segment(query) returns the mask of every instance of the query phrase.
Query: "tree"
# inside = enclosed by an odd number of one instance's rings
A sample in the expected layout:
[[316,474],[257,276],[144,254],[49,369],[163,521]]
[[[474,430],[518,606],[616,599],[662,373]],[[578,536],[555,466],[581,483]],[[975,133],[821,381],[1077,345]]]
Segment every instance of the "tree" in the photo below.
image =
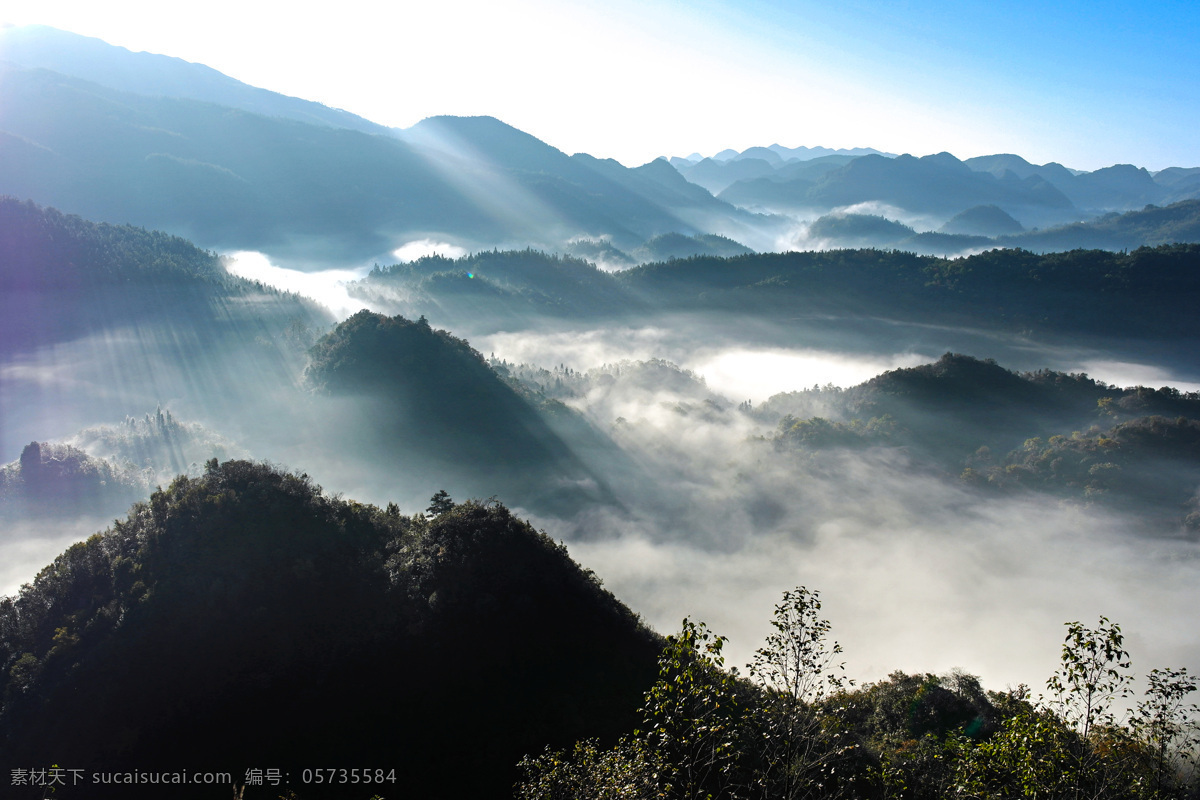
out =
[[1066,623],[1068,631],[1062,649],[1060,668],[1046,683],[1053,695],[1050,706],[1077,738],[1068,749],[1062,769],[1070,784],[1072,798],[1117,796],[1128,781],[1126,756],[1131,753],[1126,732],[1117,721],[1114,702],[1131,694],[1130,662],[1119,626],[1101,615],[1096,629],[1091,629],[1076,621]]
[[1200,741],[1200,733],[1195,722],[1200,715],[1200,707],[1193,703],[1186,703],[1185,698],[1197,689],[1197,679],[1183,669],[1153,669],[1149,676],[1149,684],[1143,701],[1138,706],[1133,717],[1133,727],[1151,753],[1152,773],[1145,795],[1151,798],[1162,798],[1180,796],[1184,787],[1179,768],[1195,768],[1196,748]]
[[842,689],[847,682],[843,675],[844,663],[836,660],[843,650],[837,642],[827,643],[830,621],[820,618],[821,603],[819,594],[802,586],[784,593],[781,602],[774,607],[773,631],[754,657],[748,673],[765,689],[761,717],[762,759],[757,783],[764,795],[774,798],[829,797],[831,777],[838,758],[853,746],[835,715],[829,713],[821,706],[830,693]]
[[1070,751],[1077,741],[1061,719],[1048,710],[1036,708],[1024,699],[1023,692],[1011,693],[1008,699],[1017,706],[1016,713],[1005,720],[1000,731],[985,741],[976,744],[966,737],[957,738],[958,756],[955,763],[953,792],[956,797],[972,800],[1035,800],[1070,797],[1075,783],[1066,767],[1070,760]]
[[456,504],[453,501],[445,489],[440,490],[431,497],[431,502],[426,511],[430,517],[436,517],[454,509]]
[[640,738],[663,764],[668,797],[682,799],[728,797],[734,783],[740,753],[739,740],[743,712],[737,697],[736,676],[725,670],[722,650],[727,638],[712,633],[704,623],[693,623],[685,617],[680,634],[669,636],[659,659],[658,679],[646,694],[642,712],[642,728],[634,732],[635,738]]
[[1060,669],[1047,681],[1047,686],[1055,694],[1051,704],[1067,724],[1073,727],[1085,742],[1099,726],[1115,727],[1116,720],[1112,705],[1116,699],[1129,696],[1131,680],[1129,655],[1123,646],[1123,636],[1119,626],[1102,616],[1095,631],[1077,622],[1066,623],[1068,630],[1062,650]]

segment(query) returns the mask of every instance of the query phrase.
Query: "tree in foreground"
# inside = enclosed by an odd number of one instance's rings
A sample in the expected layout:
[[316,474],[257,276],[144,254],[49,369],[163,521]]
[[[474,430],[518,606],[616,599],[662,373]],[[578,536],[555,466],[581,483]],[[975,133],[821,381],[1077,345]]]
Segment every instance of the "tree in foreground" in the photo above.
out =
[[820,593],[800,587],[783,593],[782,601],[775,606],[771,632],[764,646],[756,652],[748,671],[763,690],[756,716],[760,759],[754,786],[763,797],[785,799],[831,797],[837,785],[836,768],[843,755],[855,747],[837,713],[825,703],[831,693],[841,691],[849,682],[843,677],[844,663],[837,660],[843,650],[838,642],[827,643],[830,621],[820,618]]
[[687,619],[680,633],[668,638],[659,660],[659,677],[644,699],[641,727],[606,751],[593,740],[521,762],[527,779],[517,787],[518,800],[717,800],[818,798],[1004,800],[1198,800],[1195,757],[1200,737],[1195,721],[1200,709],[1186,701],[1198,683],[1185,669],[1152,671],[1145,700],[1128,716],[1119,715],[1120,701],[1129,696],[1130,664],[1120,627],[1102,616],[1095,630],[1077,622],[1068,623],[1059,668],[1047,682],[1048,698],[1031,701],[1025,686],[1005,693],[985,692],[974,677],[956,671],[948,676],[892,674],[888,680],[853,690],[842,676],[841,646],[828,640],[829,622],[821,618],[819,594],[801,587],[785,593],[772,618],[773,631],[749,667],[750,682],[724,669],[724,638]]

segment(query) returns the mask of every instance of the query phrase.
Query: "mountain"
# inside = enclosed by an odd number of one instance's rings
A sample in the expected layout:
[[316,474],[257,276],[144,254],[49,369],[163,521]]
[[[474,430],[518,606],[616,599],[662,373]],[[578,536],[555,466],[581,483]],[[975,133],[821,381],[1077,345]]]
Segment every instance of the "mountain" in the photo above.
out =
[[1200,241],[1200,200],[1190,199],[1162,207],[1150,205],[1138,210],[1120,214],[1113,212],[1089,221],[997,237],[995,243],[1002,246],[1019,247],[1043,253],[1083,248],[1115,250],[1135,249],[1139,247]]
[[1088,334],[1111,337],[1140,336],[1171,341],[1190,341],[1200,334],[1189,305],[1200,299],[1200,245],[1147,246],[1125,254],[1094,249],[1042,255],[1019,249],[996,249],[963,258],[947,259],[875,250],[833,250],[747,255],[727,260],[701,257],[636,267],[614,276],[625,288],[647,302],[674,310],[715,311],[786,318],[804,313],[872,316],[1025,332]]
[[811,207],[810,194],[815,182],[798,176],[783,180],[776,176],[748,179],[738,179],[719,192],[719,198],[736,205],[749,209],[793,210],[797,211]]
[[607,490],[531,404],[512,390],[468,343],[442,330],[434,330],[423,317],[415,321],[363,311],[344,321],[311,348],[306,383],[320,395],[343,400],[324,435],[329,447],[352,452],[362,459],[378,462],[399,480],[465,488],[473,494],[500,494],[523,506],[541,509],[567,507],[607,499]]
[[1053,161],[1041,166],[1032,164],[1020,156],[1013,154],[997,154],[970,158],[964,161],[972,170],[988,172],[1001,179],[1005,172],[1010,172],[1020,179],[1025,179],[1033,176],[1040,177],[1053,185],[1069,185],[1077,173]]
[[374,269],[361,280],[348,284],[349,294],[373,305],[415,316],[433,313],[453,326],[492,320],[503,326],[535,324],[537,317],[583,318],[609,314],[637,303],[611,277],[586,260],[526,249],[522,251],[486,251],[455,259],[432,255],[409,263]]
[[287,252],[314,259],[349,253],[367,256],[394,247],[405,230],[439,230],[437,223],[450,219],[495,236],[503,230],[405,144],[392,138],[256,115],[191,100],[149,97],[120,92],[49,71],[5,69],[0,96],[6,110],[4,125],[9,143],[0,159],[0,190],[102,221],[134,223],[183,235],[209,247]]
[[803,146],[795,148],[788,148],[778,144],[773,144],[768,149],[778,154],[786,161],[798,160],[807,161],[831,156],[844,157],[856,157],[866,155],[878,155],[886,157],[895,157],[896,154],[883,152],[872,148],[843,148],[833,149],[819,146],[811,148]]
[[[864,247],[889,247],[921,254],[951,257],[996,247],[1023,248],[1040,254],[1080,249],[1129,250],[1149,246],[1200,241],[1200,200],[1187,200],[1164,207],[1149,205],[1139,210],[1121,214],[1111,212],[1089,221],[1029,230],[997,206],[975,206],[954,216],[936,232],[916,232],[900,223],[875,216],[875,230],[868,236],[859,215],[839,213],[823,216],[808,226],[806,234],[795,240],[801,247],[826,249]],[[782,190],[799,183],[772,184]],[[736,186],[723,195],[734,193]]]
[[912,213],[952,214],[976,205],[993,204],[1017,213],[1052,219],[1073,214],[1070,199],[1037,175],[1022,180],[1009,173],[1000,178],[987,173],[974,171],[947,152],[918,158],[906,155],[890,158],[878,155],[859,156],[840,165],[824,162],[818,170],[782,168],[776,176],[732,183],[719,197],[744,207],[805,212],[814,209],[830,210],[865,203],[880,203],[900,208]]
[[359,131],[365,133],[390,135],[390,129],[345,111],[247,85],[206,66],[167,56],[143,52],[135,53],[100,40],[40,25],[0,28],[0,61],[28,69],[42,69],[82,78],[115,90],[149,96],[197,100],[260,115]]
[[767,179],[776,173],[776,167],[763,159],[736,159],[722,162],[714,159],[706,159],[688,167],[676,164],[676,168],[688,181],[703,187],[715,195],[719,195],[729,186],[738,182],[759,179]]
[[1010,215],[995,205],[983,205],[969,208],[954,216],[939,229],[941,233],[976,236],[994,237],[1009,234],[1017,234],[1024,231],[1024,227]]
[[999,178],[1010,172],[1019,178],[1039,177],[1056,187],[1078,208],[1092,212],[1129,210],[1153,203],[1167,203],[1195,197],[1200,193],[1200,184],[1187,181],[1189,170],[1173,168],[1151,175],[1147,170],[1127,164],[1120,164],[1089,172],[1072,171],[1056,163],[1034,165],[1014,154],[998,154],[967,159],[965,163],[972,169],[987,172]]
[[1127,164],[1120,164],[1074,176],[1073,183],[1061,187],[1076,206],[1086,208],[1122,211],[1165,200],[1165,193],[1146,169]]
[[762,186],[764,181],[775,182],[792,181],[796,179],[815,180],[830,170],[848,163],[856,157],[842,154],[818,156],[803,160],[780,161],[777,156],[775,160],[743,155],[726,161],[706,159],[694,163],[675,158],[670,162],[675,169],[689,181],[703,187],[720,198],[737,205],[753,205],[752,201],[744,204],[738,199],[745,194],[745,188],[727,196],[724,191],[735,184],[746,183]]
[[699,256],[733,257],[753,253],[750,249],[728,238],[714,235],[701,235],[688,237],[675,233],[657,236],[649,240],[633,252],[640,262],[662,261]]
[[874,215],[852,214],[834,214],[821,217],[809,226],[807,235],[810,240],[821,241],[831,240],[836,242],[838,247],[852,248],[873,247],[888,247],[914,234],[914,230],[909,226]]
[[313,324],[326,318],[325,312],[309,301],[227,274],[218,257],[174,236],[132,227],[93,223],[27,202],[0,197],[0,336],[0,357],[68,341],[105,329],[169,320],[174,326],[201,326],[211,333],[266,335],[294,319]]
[[317,104],[247,86],[201,65],[125,49],[51,28],[7,28],[2,43],[7,56],[0,60],[0,100],[6,111],[0,127],[0,191],[102,221],[137,224],[182,235],[210,248],[261,250],[303,266],[375,259],[414,239],[448,240],[473,249],[500,244],[558,246],[578,237],[606,237],[625,250],[663,233],[718,234],[743,240],[773,222],[736,209],[681,179],[666,163],[632,171],[612,161],[569,156],[490,117],[435,117],[399,132]]
[[[178,397],[187,397],[193,414],[205,409],[226,420],[252,405],[248,398],[267,387],[292,385],[301,366],[304,332],[328,326],[331,316],[313,302],[228,274],[217,256],[173,235],[120,225],[99,224],[11,198],[0,198],[0,368],[5,372],[4,392],[0,394],[0,448],[13,454],[32,440],[60,439],[71,432],[103,420],[118,420]],[[230,381],[225,376],[240,373],[247,379]]]
[[[1200,531],[1200,508],[1194,495],[1200,475],[1200,394],[1142,387],[1118,388],[1083,375],[1048,371],[1015,373],[989,361],[949,352],[932,364],[889,371],[849,389],[821,388],[777,395],[752,411],[760,421],[778,421],[777,446],[810,451],[844,448],[901,447],[921,465],[988,491],[1043,491],[1092,504],[1101,503],[1131,514],[1147,532],[1194,536]],[[823,416],[809,416],[814,408],[822,409]]]
[[911,211],[955,212],[971,206],[990,202],[1003,207],[1040,207],[1052,209],[1070,209],[1071,202],[1050,184],[1035,177],[1030,179],[1001,179],[975,172],[947,152],[920,158],[901,156],[891,159],[880,156],[864,156],[824,175],[809,192],[810,199],[823,207],[846,206],[869,201],[888,203]]
[[403,313],[442,313],[461,328],[524,329],[541,321],[581,319],[629,321],[664,312],[724,311],[758,318],[801,314],[882,315],[888,319],[1070,335],[1139,336],[1185,341],[1200,335],[1190,308],[1200,295],[1196,269],[1200,245],[1177,244],[1138,248],[1126,254],[1098,249],[1042,254],[1020,249],[994,249],[957,259],[912,254],[909,244],[930,238],[963,246],[988,246],[993,239],[949,234],[913,234],[910,227],[869,215],[831,215],[813,224],[818,233],[865,236],[895,242],[895,251],[870,249],[810,251],[715,256],[693,255],[606,273],[578,260],[531,251],[484,253],[460,259],[433,258],[377,270],[350,288],[353,294]]
[[[212,462],[200,478],[178,478],[105,531],[67,549],[15,598],[0,598],[0,748],[13,763],[75,765],[119,773],[180,770],[180,753],[187,753],[189,769],[227,771],[242,784],[248,769],[280,769],[306,798],[346,797],[346,786],[314,783],[302,770],[352,762],[372,776],[371,793],[447,798],[499,797],[510,793],[520,757],[592,735],[611,739],[636,720],[635,712],[654,675],[658,640],[559,545],[495,503],[439,501],[434,519],[330,497],[305,476],[246,461]],[[161,797],[161,786],[91,785],[88,797]],[[172,786],[171,797],[212,797],[212,785]],[[268,787],[249,787],[246,797],[267,797]]]
[[[947,214],[961,212],[979,206],[995,206],[1008,216],[1039,225],[1058,225],[1084,215],[1110,211],[1122,212],[1152,204],[1190,199],[1200,194],[1200,173],[1175,167],[1155,175],[1130,165],[1116,165],[1091,172],[1076,172],[1056,163],[1037,166],[1014,154],[983,156],[961,161],[946,152],[917,158],[908,155],[886,158],[876,153],[860,156],[828,155],[808,160],[769,163],[761,158],[672,162],[683,176],[713,191],[719,198],[744,208],[808,213],[813,210],[841,208],[862,203],[883,203],[911,213]],[[967,229],[942,232],[993,236],[1018,232],[1010,227],[990,233],[967,225]]]

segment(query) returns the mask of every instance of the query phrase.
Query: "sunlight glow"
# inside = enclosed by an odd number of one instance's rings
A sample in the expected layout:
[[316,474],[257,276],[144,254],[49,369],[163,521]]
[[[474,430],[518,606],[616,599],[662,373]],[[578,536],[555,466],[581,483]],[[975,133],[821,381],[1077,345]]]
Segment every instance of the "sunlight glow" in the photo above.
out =
[[461,246],[429,239],[421,239],[408,242],[392,251],[392,255],[401,263],[406,263],[418,260],[426,256],[437,255],[453,259],[459,258],[468,255],[468,251]]
[[366,267],[351,269],[333,269],[314,272],[304,272],[290,269],[272,264],[266,255],[252,251],[237,251],[224,256],[225,269],[231,274],[268,285],[281,290],[303,295],[324,305],[341,320],[370,305],[364,301],[350,296],[344,287],[347,282],[362,279],[370,269]]
[[710,388],[731,398],[761,402],[778,393],[806,389],[818,385],[832,384],[844,388],[859,384],[887,370],[914,366],[937,359],[928,355],[907,353],[884,358],[869,358],[843,354],[777,349],[750,350],[746,349],[726,349],[701,355],[684,365],[703,376]]

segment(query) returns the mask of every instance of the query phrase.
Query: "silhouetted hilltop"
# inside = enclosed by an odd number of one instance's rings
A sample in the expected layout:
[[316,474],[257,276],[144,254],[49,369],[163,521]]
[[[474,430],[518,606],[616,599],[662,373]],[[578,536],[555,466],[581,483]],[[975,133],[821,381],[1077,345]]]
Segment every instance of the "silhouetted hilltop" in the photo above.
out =
[[136,499],[145,497],[149,489],[150,476],[131,465],[120,466],[103,459],[96,458],[73,446],[47,442],[32,442],[23,448],[19,459],[0,468],[0,519],[11,523],[18,519],[39,519],[76,516],[86,514],[118,513]]
[[876,215],[854,214],[834,214],[821,217],[809,225],[808,236],[810,240],[833,240],[839,247],[854,248],[891,246],[915,233],[911,227]]
[[954,216],[939,229],[941,233],[993,237],[1008,234],[1020,233],[1025,229],[1019,222],[996,205],[981,205],[967,209]]
[[[345,797],[346,786],[303,785],[301,769],[337,763],[384,771],[377,792],[441,798],[503,796],[512,788],[518,758],[551,742],[564,744],[582,736],[610,737],[632,723],[642,692],[654,677],[656,638],[556,544],[496,504],[442,502],[433,520],[329,497],[305,477],[247,462],[214,462],[200,479],[179,478],[108,530],[68,549],[15,598],[0,599],[0,743],[11,763],[70,765],[90,771],[221,770],[244,782],[247,768],[280,768],[304,798]],[[150,797],[149,786],[89,787],[88,797]],[[212,796],[213,787],[176,787],[172,797]],[[250,787],[245,797],[275,797],[279,787]]]
[[653,237],[634,251],[634,255],[641,261],[662,261],[699,256],[733,257],[753,253],[750,249],[731,239],[715,235],[707,235],[685,236],[676,232]]
[[920,465],[989,490],[1035,489],[1090,503],[1104,502],[1131,512],[1147,532],[1198,534],[1200,515],[1194,489],[1200,478],[1200,394],[1142,387],[1122,388],[1096,381],[1085,375],[1048,371],[1016,374],[991,361],[948,353],[934,363],[886,372],[860,385],[845,390],[827,387],[778,395],[750,411],[759,420],[778,423],[777,447],[813,451],[835,448],[902,447]]
[[362,311],[343,322],[312,346],[306,378],[319,394],[347,398],[357,405],[330,427],[338,432],[331,444],[378,459],[390,469],[433,483],[465,481],[479,493],[500,494],[524,505],[545,506],[560,502],[581,503],[606,493],[570,449],[529,404],[505,384],[469,344],[443,330],[433,330],[424,318],[414,321]]

